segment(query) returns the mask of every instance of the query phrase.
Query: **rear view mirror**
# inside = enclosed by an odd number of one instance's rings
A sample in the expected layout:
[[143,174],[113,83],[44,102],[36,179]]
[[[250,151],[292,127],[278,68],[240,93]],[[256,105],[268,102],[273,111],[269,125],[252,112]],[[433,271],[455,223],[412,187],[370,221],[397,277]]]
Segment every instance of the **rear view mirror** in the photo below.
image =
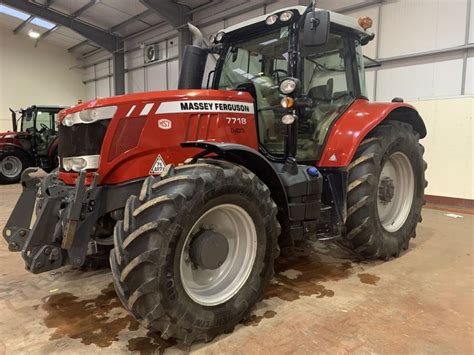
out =
[[329,34],[330,24],[330,15],[329,11],[312,11],[307,14],[305,18],[304,31],[304,45],[308,47],[314,47],[321,46],[327,43]]

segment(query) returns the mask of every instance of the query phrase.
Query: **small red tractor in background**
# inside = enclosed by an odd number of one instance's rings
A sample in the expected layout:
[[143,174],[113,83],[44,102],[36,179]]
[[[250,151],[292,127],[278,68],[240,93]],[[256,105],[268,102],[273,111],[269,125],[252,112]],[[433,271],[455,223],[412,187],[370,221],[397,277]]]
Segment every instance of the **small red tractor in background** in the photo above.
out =
[[[49,172],[58,166],[58,143],[56,127],[57,114],[67,107],[61,106],[39,105],[33,105],[33,106],[17,111],[10,109],[12,116],[12,132],[0,132],[0,184],[19,182],[22,172],[29,167],[38,167]],[[18,131],[18,123],[20,123],[20,131]],[[21,114],[17,120],[17,113]]]
[[[235,325],[247,317],[274,273],[273,266],[281,245],[292,246],[306,238],[336,241],[367,259],[397,257],[408,245],[420,221],[425,187],[425,164],[419,139],[426,136],[426,127],[415,109],[398,99],[391,103],[370,103],[366,97],[364,63],[361,47],[374,38],[363,21],[310,6],[283,9],[228,28],[211,37],[211,48],[202,48],[203,40],[198,30],[190,25],[194,38],[193,45],[186,48],[179,79],[179,90],[134,94],[94,100],[60,112],[59,138],[60,172],[47,175],[34,169],[25,171],[22,178],[24,190],[3,231],[11,251],[21,251],[29,272],[42,273],[68,264],[79,268],[89,256],[109,254],[115,288],[124,306],[146,327],[189,344],[195,341],[208,340],[221,333],[231,331]],[[215,69],[210,75],[208,89],[201,89],[207,57],[210,53],[219,57]],[[37,220],[30,226],[39,185]]]

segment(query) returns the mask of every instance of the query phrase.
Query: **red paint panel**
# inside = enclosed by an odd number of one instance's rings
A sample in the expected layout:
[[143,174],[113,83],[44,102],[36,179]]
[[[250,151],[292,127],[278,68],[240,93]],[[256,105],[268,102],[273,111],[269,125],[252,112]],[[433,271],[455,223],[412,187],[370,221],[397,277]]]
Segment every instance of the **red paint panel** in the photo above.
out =
[[367,100],[359,99],[354,102],[351,106],[337,121],[334,125],[327,140],[327,142],[320,160],[316,165],[319,167],[345,167],[349,165],[358,147],[366,135],[389,115],[395,108],[406,107],[414,109],[414,107],[405,103],[371,103]]
[[[215,101],[252,103],[253,99],[250,94],[244,92],[207,90],[177,90],[171,91],[134,94],[96,100],[67,109],[60,113],[60,121],[68,114],[90,108],[114,105],[118,107],[116,114],[109,124],[101,150],[101,160],[98,172],[100,177],[99,184],[116,184],[148,176],[157,156],[161,155],[166,164],[178,164],[201,151],[201,149],[180,148],[180,144],[186,141],[202,140],[235,143],[258,149],[257,133],[254,112],[229,113],[225,112],[187,112],[155,113],[162,103],[187,100],[208,102]],[[132,107],[136,105],[132,116],[139,116],[145,104],[154,104],[147,116],[138,143],[135,147],[129,149],[117,156],[110,150],[117,145],[116,139],[125,139],[120,133],[119,127]],[[66,184],[74,184],[78,173],[61,173],[60,177]],[[168,130],[160,127],[158,122],[161,118],[171,121],[171,126]],[[230,117],[240,117],[246,119],[240,121],[226,119]],[[115,157],[107,162],[107,157]]]

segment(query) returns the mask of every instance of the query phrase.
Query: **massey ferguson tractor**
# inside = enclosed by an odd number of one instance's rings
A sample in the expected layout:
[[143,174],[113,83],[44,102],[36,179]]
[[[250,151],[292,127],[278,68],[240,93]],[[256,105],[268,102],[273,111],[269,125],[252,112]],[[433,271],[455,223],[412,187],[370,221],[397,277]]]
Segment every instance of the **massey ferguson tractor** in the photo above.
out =
[[[205,49],[199,32],[193,25],[194,43],[186,48],[180,74],[178,90],[132,94],[95,100],[61,111],[59,119],[59,171],[48,175],[37,169],[28,169],[22,176],[23,191],[3,231],[11,251],[20,251],[30,272],[41,273],[69,264],[78,268],[90,257],[109,253],[115,289],[125,308],[146,327],[187,344],[197,341],[208,341],[219,334],[230,331],[248,316],[274,274],[273,266],[281,246],[292,247],[308,238],[335,241],[365,258],[388,260],[406,250],[420,220],[424,195],[426,166],[419,140],[427,135],[425,125],[415,109],[398,98],[390,103],[370,103],[366,96],[364,62],[361,47],[373,39],[368,18],[356,19],[310,6],[283,9],[222,30],[210,38],[212,45]],[[211,54],[219,59],[208,79],[208,88],[202,89],[206,59]],[[30,228],[36,199],[37,217]]]
[[[59,111],[64,110],[64,106],[34,106],[16,111],[10,109],[12,117],[12,125],[13,131],[0,133],[0,184],[13,183],[19,182],[22,172],[30,166],[39,167],[47,171],[51,171],[58,166],[58,143],[56,127],[56,117]],[[18,123],[20,123],[20,131],[18,131]],[[21,116],[17,119],[17,113]]]

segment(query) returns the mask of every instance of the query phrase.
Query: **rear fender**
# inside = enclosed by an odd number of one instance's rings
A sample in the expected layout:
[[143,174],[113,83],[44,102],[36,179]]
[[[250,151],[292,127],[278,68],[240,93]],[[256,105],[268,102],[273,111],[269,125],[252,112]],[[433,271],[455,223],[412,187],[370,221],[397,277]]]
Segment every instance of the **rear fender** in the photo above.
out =
[[424,138],[427,133],[425,125],[419,114],[413,106],[405,103],[370,103],[366,100],[357,100],[352,105],[335,123],[327,139],[321,158],[316,165],[320,167],[328,168],[333,167],[346,167],[350,164],[357,149],[364,138],[377,126],[381,123],[387,120],[395,120],[408,123],[413,126],[413,128],[420,136],[420,138]]
[[32,158],[32,156],[30,152],[22,147],[23,146],[12,143],[1,143],[0,141],[0,154],[4,153],[5,152],[10,152],[15,150],[19,150],[26,154],[28,156]]

